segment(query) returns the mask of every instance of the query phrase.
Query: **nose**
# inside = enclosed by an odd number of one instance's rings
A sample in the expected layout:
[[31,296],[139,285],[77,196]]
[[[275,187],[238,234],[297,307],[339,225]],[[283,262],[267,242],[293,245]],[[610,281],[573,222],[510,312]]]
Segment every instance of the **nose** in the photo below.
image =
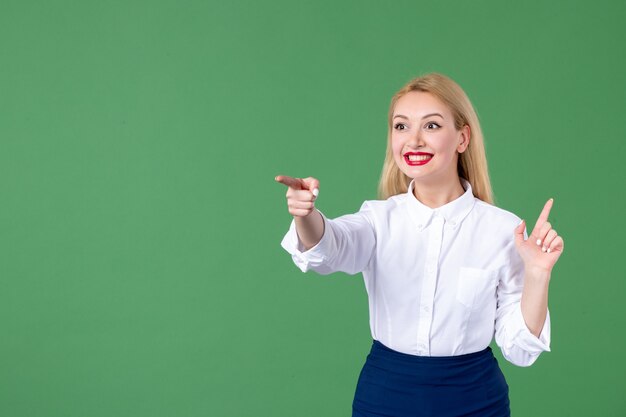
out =
[[413,149],[417,149],[423,147],[425,144],[423,137],[419,129],[416,133],[410,135],[406,143],[407,146]]

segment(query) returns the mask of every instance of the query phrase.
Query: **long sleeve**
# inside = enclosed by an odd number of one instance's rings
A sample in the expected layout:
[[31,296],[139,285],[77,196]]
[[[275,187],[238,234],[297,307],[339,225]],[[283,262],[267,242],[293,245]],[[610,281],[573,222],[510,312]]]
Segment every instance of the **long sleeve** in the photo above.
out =
[[501,349],[504,357],[510,362],[518,366],[529,366],[533,364],[541,353],[545,351],[550,351],[550,316],[549,309],[539,338],[532,334],[526,325],[521,310],[521,298],[524,282],[524,264],[515,247],[513,238],[505,249],[508,262],[500,271],[499,282],[497,292],[497,305],[495,329],[496,342]]
[[304,272],[311,270],[324,275],[339,271],[351,274],[355,274],[364,270],[371,258],[375,247],[376,240],[373,226],[369,217],[370,209],[367,202],[364,202],[358,213],[344,215],[334,219],[329,219],[321,212],[324,223],[324,233],[317,245],[305,251],[298,237],[294,220],[292,220],[290,227],[280,244],[292,257],[295,264]]

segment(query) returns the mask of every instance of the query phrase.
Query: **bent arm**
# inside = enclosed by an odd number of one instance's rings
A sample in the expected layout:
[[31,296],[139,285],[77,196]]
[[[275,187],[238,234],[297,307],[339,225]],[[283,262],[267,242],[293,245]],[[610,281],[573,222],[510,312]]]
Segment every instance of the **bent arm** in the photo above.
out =
[[[543,292],[532,285],[525,285],[525,279],[533,280],[532,271],[529,276],[522,261],[512,242],[506,247],[508,262],[501,270],[497,292],[497,304],[495,330],[496,342],[501,349],[503,355],[507,360],[515,365],[524,367],[532,365],[543,351],[550,351],[550,337],[551,333],[549,309],[547,307],[547,289],[545,293],[545,316],[538,311],[542,304]],[[539,300],[532,298],[536,291],[540,294]],[[535,308],[531,314],[522,312],[530,308]],[[522,309],[522,297],[524,297],[524,301]]]

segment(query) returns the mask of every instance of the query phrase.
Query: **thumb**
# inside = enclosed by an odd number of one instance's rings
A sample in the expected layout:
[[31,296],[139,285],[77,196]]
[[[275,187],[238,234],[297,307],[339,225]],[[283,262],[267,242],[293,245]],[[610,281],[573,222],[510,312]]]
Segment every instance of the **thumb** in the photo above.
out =
[[515,228],[514,232],[515,240],[515,244],[518,246],[524,242],[525,241],[524,237],[525,225],[526,225],[524,220],[522,219],[519,225]]
[[305,188],[312,192],[316,198],[319,194],[319,182],[320,181],[315,178],[311,177],[308,177],[301,180],[304,184]]

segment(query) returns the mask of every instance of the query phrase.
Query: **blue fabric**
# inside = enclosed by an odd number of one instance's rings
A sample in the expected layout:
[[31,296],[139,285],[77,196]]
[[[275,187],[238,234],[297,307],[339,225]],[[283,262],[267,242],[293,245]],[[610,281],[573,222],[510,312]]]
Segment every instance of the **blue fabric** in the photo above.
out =
[[482,351],[458,356],[440,357],[430,357],[411,355],[393,350],[374,339],[371,350],[360,374],[353,403],[353,417],[461,417],[510,417],[508,386],[490,347]]

